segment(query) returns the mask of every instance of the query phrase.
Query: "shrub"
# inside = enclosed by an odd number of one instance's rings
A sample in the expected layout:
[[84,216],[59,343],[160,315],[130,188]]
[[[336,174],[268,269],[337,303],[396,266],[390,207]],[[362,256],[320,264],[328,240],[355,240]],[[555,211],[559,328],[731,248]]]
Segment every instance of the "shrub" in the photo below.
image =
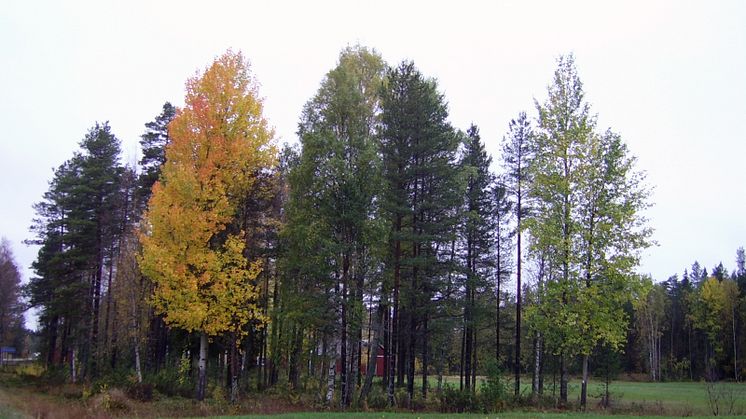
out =
[[386,390],[383,386],[373,385],[368,395],[367,403],[370,408],[375,409],[384,409],[389,408],[388,397]]
[[503,411],[507,405],[507,390],[505,384],[502,380],[502,372],[495,362],[490,362],[487,366],[487,375],[486,380],[481,383],[479,392],[477,396],[477,401],[479,406],[484,413]]
[[440,408],[443,413],[461,413],[474,411],[477,407],[476,396],[471,390],[459,390],[447,383],[446,383],[439,394],[440,404]]
[[136,382],[129,385],[126,392],[129,398],[143,402],[148,402],[153,400],[153,394],[154,386],[149,383],[138,383]]

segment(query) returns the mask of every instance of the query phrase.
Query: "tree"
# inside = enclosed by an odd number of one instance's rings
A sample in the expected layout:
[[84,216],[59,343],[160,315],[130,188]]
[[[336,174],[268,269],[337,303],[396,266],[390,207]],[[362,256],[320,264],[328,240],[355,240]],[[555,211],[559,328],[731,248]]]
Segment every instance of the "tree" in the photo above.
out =
[[[82,374],[95,378],[99,372],[98,363],[102,354],[99,345],[100,310],[105,274],[112,275],[122,226],[120,209],[121,205],[120,183],[124,168],[119,164],[120,144],[107,123],[101,124],[96,123],[80,143],[81,150],[58,168],[43,201],[33,206],[37,213],[32,230],[38,237],[30,243],[41,245],[37,259],[32,265],[37,275],[29,284],[30,304],[42,309],[41,321],[48,333],[48,364],[59,366],[66,357],[70,362],[71,379],[75,380],[78,368],[76,360],[81,358]],[[61,346],[56,345],[59,337]],[[61,327],[62,335],[57,335]]]
[[0,241],[0,346],[14,346],[18,352],[22,348],[25,335],[24,318],[24,313],[25,309],[21,293],[21,278],[19,269],[13,255],[10,243],[7,239],[3,238]]
[[662,379],[661,374],[661,338],[663,334],[666,313],[668,309],[669,301],[663,286],[659,284],[654,284],[650,278],[645,278],[644,287],[638,298],[633,303],[635,308],[636,320],[636,325],[643,340],[642,344],[646,349],[648,354],[647,358],[651,381],[658,381]]
[[165,102],[162,108],[162,112],[152,121],[145,124],[146,130],[141,137],[140,143],[142,151],[142,157],[140,161],[141,171],[139,180],[140,186],[140,192],[139,201],[143,206],[147,205],[151,192],[153,186],[160,176],[162,166],[165,162],[166,158],[166,154],[165,150],[170,142],[170,138],[168,132],[168,127],[170,123],[176,115],[176,109],[171,103]]
[[[299,162],[290,175],[289,218],[285,234],[296,243],[289,243],[285,261],[288,278],[296,277],[293,293],[303,300],[312,299],[327,304],[305,313],[284,313],[297,319],[293,324],[298,336],[321,319],[327,320],[319,326],[324,337],[329,378],[326,399],[327,404],[333,398],[334,367],[338,358],[341,372],[340,404],[345,408],[352,403],[360,374],[364,304],[363,295],[366,282],[374,288],[380,285],[371,283],[381,261],[372,254],[382,241],[378,231],[380,223],[377,198],[380,194],[380,165],[375,135],[380,122],[379,95],[386,65],[377,52],[358,46],[344,49],[340,54],[337,66],[326,74],[317,93],[305,106],[298,132],[302,146]],[[301,343],[292,347],[295,363],[299,362]],[[309,258],[307,244],[311,244],[320,260]],[[306,316],[320,311],[325,313],[314,321]],[[290,383],[298,384],[297,369],[291,365],[294,373]],[[314,303],[305,302],[294,307],[308,307]]]
[[[699,300],[695,306],[694,315],[695,326],[705,333],[713,355],[724,360],[726,359],[726,342],[731,342],[733,357],[733,371],[734,379],[738,381],[736,325],[737,315],[736,311],[739,303],[739,291],[736,282],[730,279],[719,280],[714,274],[702,283],[699,293]],[[705,355],[709,361],[705,363],[707,379],[712,379],[714,373],[712,369],[715,365],[714,359],[710,358],[709,350]],[[731,333],[727,333],[728,328]]]
[[539,115],[535,164],[532,168],[531,198],[541,201],[538,212],[526,223],[534,242],[533,249],[552,249],[551,253],[556,259],[552,265],[558,269],[557,280],[546,284],[543,308],[540,316],[546,322],[542,327],[546,338],[551,338],[555,353],[560,356],[560,399],[565,404],[567,400],[567,359],[579,350],[573,338],[577,333],[572,324],[573,314],[571,309],[577,292],[578,276],[576,255],[573,244],[578,230],[577,219],[573,217],[579,198],[578,185],[581,179],[582,152],[586,147],[595,126],[595,120],[590,114],[590,107],[584,100],[584,92],[574,64],[574,56],[559,57],[553,83],[548,90],[548,99],[544,105],[536,104]]
[[387,82],[382,95],[381,153],[383,162],[384,191],[382,206],[389,221],[390,231],[390,252],[387,259],[387,272],[393,277],[392,300],[393,307],[389,333],[391,340],[387,345],[393,353],[389,368],[388,391],[390,402],[394,401],[394,377],[399,385],[403,384],[405,372],[410,400],[414,392],[414,373],[417,344],[420,343],[423,377],[422,394],[427,394],[427,374],[429,358],[429,334],[428,323],[431,317],[431,300],[438,289],[440,280],[448,277],[448,245],[453,241],[458,214],[457,209],[463,200],[463,185],[460,179],[456,159],[459,137],[447,121],[448,113],[444,98],[438,91],[435,81],[425,78],[411,62],[403,62],[397,68],[389,70]]
[[[515,396],[518,397],[520,392],[521,317],[522,301],[521,295],[522,277],[522,231],[524,227],[522,221],[527,211],[527,206],[525,202],[530,180],[530,173],[529,166],[534,156],[533,143],[533,135],[530,123],[525,112],[520,112],[517,119],[510,120],[508,136],[503,139],[503,163],[506,173],[506,185],[515,204],[513,210],[516,221],[516,291],[515,364],[514,368]],[[533,389],[535,394],[538,389]]]
[[463,322],[464,326],[464,341],[462,357],[464,364],[463,370],[467,389],[477,390],[470,383],[470,378],[476,375],[477,366],[478,296],[483,295],[489,287],[487,282],[495,266],[494,242],[495,218],[495,204],[492,193],[494,178],[489,169],[492,161],[485,150],[477,127],[472,124],[467,133],[463,155],[460,164],[466,176],[466,191],[461,218],[463,262],[465,267]]
[[199,372],[196,396],[201,401],[205,395],[208,336],[216,336],[226,332],[242,334],[244,326],[252,320],[264,321],[256,304],[258,295],[254,280],[262,269],[260,260],[247,261],[244,255],[245,244],[242,231],[235,219],[242,196],[254,183],[256,173],[274,166],[275,152],[272,142],[272,133],[262,114],[262,103],[258,96],[256,83],[249,73],[249,66],[241,54],[229,51],[215,60],[202,74],[188,80],[184,109],[180,111],[169,126],[170,143],[166,150],[166,162],[162,169],[161,180],[155,183],[140,238],[143,248],[140,264],[143,272],[156,284],[152,304],[164,314],[166,323],[201,334]]
[[557,280],[547,284],[542,300],[544,304],[545,330],[553,333],[555,349],[560,356],[561,368],[561,400],[567,402],[566,356],[583,355],[583,378],[580,403],[585,407],[588,369],[588,358],[597,344],[602,342],[616,348],[625,339],[626,321],[623,305],[638,284],[634,269],[639,264],[640,250],[650,245],[648,239],[651,232],[640,212],[648,206],[648,193],[643,183],[644,175],[635,170],[635,161],[618,135],[610,131],[600,134],[595,132],[595,117],[590,115],[590,106],[584,99],[584,92],[574,64],[574,57],[570,55],[559,59],[554,84],[549,87],[549,97],[544,105],[536,105],[539,112],[539,129],[537,137],[537,153],[533,169],[532,196],[541,203],[529,226],[536,249],[551,249],[559,269]]

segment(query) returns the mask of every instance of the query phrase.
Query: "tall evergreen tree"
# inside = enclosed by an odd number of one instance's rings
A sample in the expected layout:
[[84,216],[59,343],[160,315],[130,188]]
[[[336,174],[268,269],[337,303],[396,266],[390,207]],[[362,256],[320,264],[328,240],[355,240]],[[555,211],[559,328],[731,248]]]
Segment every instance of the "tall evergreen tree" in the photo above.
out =
[[171,103],[165,102],[162,108],[162,112],[152,121],[145,124],[146,129],[140,140],[142,155],[140,162],[141,172],[139,180],[140,186],[139,199],[142,209],[146,206],[151,194],[152,187],[159,178],[162,166],[165,162],[166,158],[166,148],[170,141],[168,127],[170,123],[176,115],[176,109]]
[[381,151],[383,158],[385,189],[383,205],[390,221],[391,235],[391,252],[388,261],[388,270],[393,278],[393,312],[390,324],[390,341],[387,345],[392,351],[389,373],[389,399],[393,402],[394,377],[401,386],[406,374],[408,394],[413,397],[416,350],[420,345],[423,377],[422,393],[427,395],[427,372],[429,360],[429,338],[428,323],[432,314],[431,299],[438,288],[439,280],[447,276],[446,247],[453,236],[457,218],[457,208],[462,201],[462,186],[456,159],[459,138],[447,120],[447,109],[443,96],[438,92],[436,83],[423,77],[412,63],[405,62],[388,72],[388,84],[382,94],[382,118]]
[[[521,319],[522,301],[522,231],[524,227],[522,222],[527,212],[527,202],[528,188],[530,181],[530,172],[529,167],[534,156],[532,128],[525,112],[520,112],[518,118],[510,121],[508,136],[503,139],[503,164],[506,171],[505,182],[514,204],[513,209],[516,221],[516,311],[514,381],[515,385],[514,393],[517,398],[520,392]],[[540,335],[535,338],[540,340]],[[533,388],[534,393],[538,390]]]
[[495,266],[494,237],[495,220],[494,216],[495,208],[492,192],[494,177],[490,172],[491,158],[485,150],[479,134],[479,129],[472,124],[468,131],[460,164],[466,179],[466,190],[462,213],[461,234],[462,259],[465,268],[463,313],[464,339],[462,358],[464,362],[463,372],[465,387],[476,391],[471,382],[477,368],[478,297],[484,295]]
[[[42,309],[42,319],[48,332],[48,362],[59,365],[62,359],[68,358],[72,366],[79,357],[82,362],[83,374],[94,378],[98,375],[100,310],[104,274],[107,269],[111,272],[122,224],[118,214],[120,180],[124,169],[119,165],[120,145],[107,123],[101,125],[97,123],[80,143],[82,150],[58,168],[43,201],[34,206],[38,217],[31,229],[38,235],[34,243],[42,246],[33,267],[38,275],[30,283],[31,304]],[[76,378],[77,367],[71,367],[72,379]],[[59,336],[63,345],[58,350],[57,341]],[[63,329],[62,337],[57,335],[60,325]],[[78,301],[89,302],[82,305]]]

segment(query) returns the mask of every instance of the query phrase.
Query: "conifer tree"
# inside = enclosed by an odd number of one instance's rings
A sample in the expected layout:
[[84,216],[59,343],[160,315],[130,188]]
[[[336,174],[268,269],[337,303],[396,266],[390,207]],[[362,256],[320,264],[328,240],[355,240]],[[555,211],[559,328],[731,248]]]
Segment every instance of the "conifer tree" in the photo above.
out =
[[388,259],[388,270],[393,278],[392,300],[393,310],[388,347],[393,351],[389,368],[388,395],[393,404],[394,379],[402,386],[406,370],[408,392],[411,398],[414,392],[414,375],[417,343],[420,347],[423,376],[422,393],[427,395],[427,372],[429,360],[429,340],[428,323],[432,314],[431,299],[440,286],[442,279],[447,276],[446,249],[454,236],[458,215],[457,209],[463,201],[463,187],[456,159],[459,137],[447,121],[448,113],[444,98],[438,91],[435,81],[425,78],[412,63],[405,62],[388,72],[387,85],[382,96],[382,129],[381,140],[385,185],[383,205],[390,221],[390,255]]
[[491,189],[495,178],[490,172],[492,158],[488,156],[480,137],[478,128],[473,124],[467,132],[463,155],[460,163],[466,179],[466,191],[462,215],[462,235],[461,242],[465,269],[464,288],[464,340],[463,351],[465,387],[476,391],[470,381],[477,369],[477,360],[478,302],[479,297],[489,288],[487,284],[495,266],[495,254],[493,254],[495,221],[494,215],[495,207]]
[[506,171],[505,182],[514,205],[513,210],[516,222],[516,305],[514,381],[515,385],[514,395],[518,398],[520,390],[520,374],[522,294],[522,231],[524,227],[522,221],[528,212],[527,197],[530,180],[529,173],[529,167],[534,156],[532,128],[525,112],[521,112],[516,119],[510,121],[508,135],[503,141],[503,164]]

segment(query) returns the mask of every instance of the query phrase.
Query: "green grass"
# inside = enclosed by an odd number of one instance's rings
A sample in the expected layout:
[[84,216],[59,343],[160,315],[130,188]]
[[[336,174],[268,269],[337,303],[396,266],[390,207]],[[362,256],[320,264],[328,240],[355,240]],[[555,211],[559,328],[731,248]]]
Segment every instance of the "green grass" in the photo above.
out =
[[[701,382],[665,382],[661,383],[643,382],[616,381],[610,385],[611,399],[622,406],[631,407],[638,406],[653,409],[661,408],[662,412],[679,415],[706,415],[711,414],[705,384]],[[726,398],[733,398],[736,412],[746,412],[746,384],[724,382],[717,384],[716,390]],[[588,387],[589,403],[598,403],[603,390],[603,382],[591,380]],[[568,399],[572,400],[579,400],[580,392],[580,382],[570,382]],[[524,391],[529,392],[528,386]],[[549,387],[549,394],[551,394],[551,387]]]
[[[526,412],[515,411],[496,414],[445,414],[423,413],[381,412],[309,412],[262,416],[241,416],[237,418],[256,419],[264,418],[281,419],[350,418],[369,419],[421,418],[494,419],[527,419],[531,418],[544,419],[579,418],[586,419],[611,417],[618,419],[664,416],[701,418],[712,417],[704,382],[666,382],[662,383],[619,381],[613,382],[610,389],[616,412],[623,413],[611,415],[597,408],[604,384],[598,380],[590,380],[588,389],[590,413],[568,412],[564,413]],[[719,383],[717,390],[735,401],[734,413],[746,414],[746,384],[732,383]],[[571,403],[577,403],[580,395],[580,382],[572,379],[569,386],[569,398]],[[530,391],[530,379],[523,379],[522,384],[522,391],[526,396]],[[545,387],[545,395],[552,396],[551,379]],[[453,385],[458,385],[458,378],[448,377],[445,381]],[[721,402],[721,415],[728,412],[724,402]],[[512,383],[507,384],[512,390]]]
[[[572,413],[543,413],[521,412],[511,412],[495,414],[445,414],[423,413],[400,413],[388,412],[366,413],[338,413],[322,412],[320,413],[300,413],[273,415],[257,415],[226,417],[216,417],[220,419],[319,419],[331,418],[374,419],[445,419],[449,418],[460,419],[562,419],[566,418],[589,419],[603,418],[604,419],[638,419],[642,417],[655,417],[657,416],[619,415]],[[699,419],[712,418],[712,416],[691,416],[692,419]]]
[[[622,407],[632,408],[636,407],[640,410],[650,410],[661,409],[665,413],[676,415],[711,415],[707,394],[704,382],[653,382],[613,381],[610,387],[611,399]],[[721,382],[717,384],[719,392],[735,400],[735,411],[746,415],[746,383]],[[600,402],[600,398],[604,390],[603,380],[590,378],[588,388],[589,406],[593,406]],[[568,401],[573,402],[579,402],[581,386],[580,380],[572,379],[568,387]],[[521,393],[527,397],[531,391],[531,377],[522,377],[521,386]],[[553,388],[551,377],[547,376],[545,380],[545,395],[553,396]],[[458,377],[444,377],[444,382],[458,387],[459,381]],[[506,379],[506,385],[511,393],[513,388],[512,377]],[[557,383],[555,396],[559,397],[559,383]],[[477,377],[477,389],[483,378]],[[435,388],[437,381],[433,380],[430,387]]]

